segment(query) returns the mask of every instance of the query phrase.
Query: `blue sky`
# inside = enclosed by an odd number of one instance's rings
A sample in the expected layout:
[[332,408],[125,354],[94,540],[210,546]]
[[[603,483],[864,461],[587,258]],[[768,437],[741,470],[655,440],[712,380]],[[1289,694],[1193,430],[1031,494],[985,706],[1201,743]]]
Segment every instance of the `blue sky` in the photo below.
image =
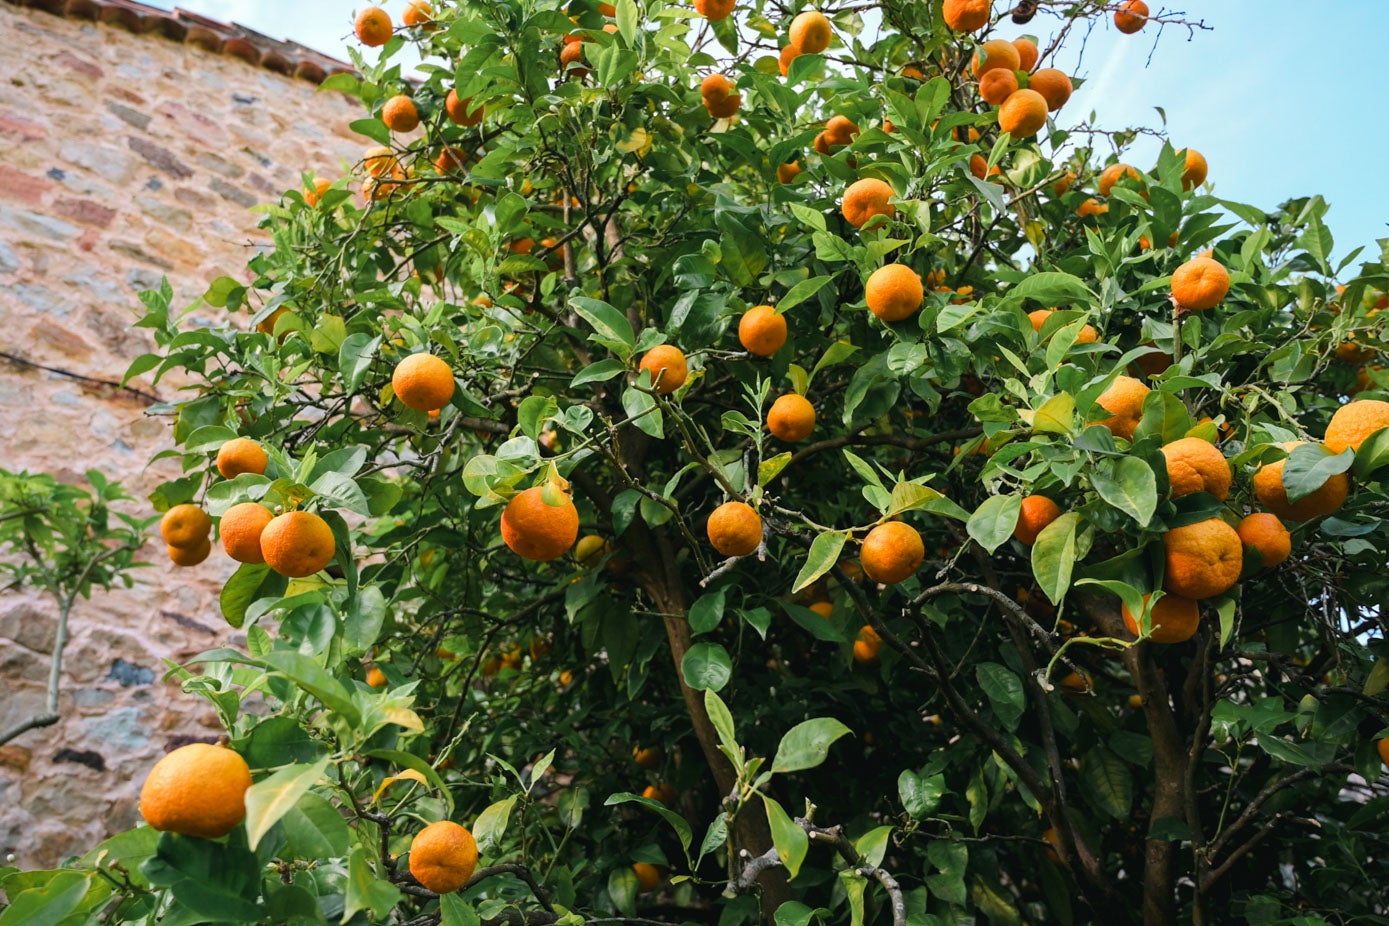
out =
[[[1107,129],[1160,124],[1154,106],[1163,108],[1174,145],[1195,147],[1207,157],[1215,195],[1269,209],[1288,198],[1321,193],[1331,205],[1328,217],[1339,256],[1362,244],[1375,254],[1374,239],[1389,236],[1389,185],[1380,166],[1389,148],[1389,107],[1381,90],[1384,19],[1389,7],[1383,0],[1222,0],[1181,5],[1212,29],[1190,32],[1172,24],[1160,31],[1153,23],[1135,36],[1121,36],[1107,19],[1086,35],[1074,29],[1056,65],[1087,80],[1061,114],[1061,124],[1075,124],[1095,114],[1094,125]],[[341,0],[181,0],[186,9],[240,23],[277,38],[288,38],[344,59],[354,12],[366,3]],[[1043,11],[1026,27],[1015,26],[1005,17],[998,31],[1003,38],[1033,32],[1046,44],[1061,21]],[[1141,168],[1150,166],[1158,145],[1143,139],[1127,158]],[[398,21],[405,0],[385,0],[385,7]],[[1155,13],[1175,8],[1148,0]],[[999,11],[1012,4],[997,0]]]

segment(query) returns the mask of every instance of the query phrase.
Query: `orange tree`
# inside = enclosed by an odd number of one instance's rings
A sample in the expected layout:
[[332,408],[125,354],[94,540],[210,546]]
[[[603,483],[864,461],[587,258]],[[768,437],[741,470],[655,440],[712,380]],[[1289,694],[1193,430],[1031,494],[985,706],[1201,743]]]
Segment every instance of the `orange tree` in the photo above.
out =
[[[173,672],[216,708],[240,757],[180,755],[156,775],[160,820],[203,819],[221,833],[244,783],[246,821],[213,840],[178,822],[124,832],[60,871],[8,874],[9,920],[46,911],[47,922],[506,924],[820,922],[1366,922],[1386,916],[1386,795],[1376,743],[1385,733],[1386,461],[1382,254],[1336,263],[1318,197],[1267,212],[1214,197],[1190,138],[1141,166],[1121,162],[1132,133],[1067,132],[1071,77],[1051,66],[1059,39],[1121,5],[1084,1],[995,21],[986,2],[875,3],[816,14],[767,4],[495,1],[434,8],[415,0],[404,25],[363,13],[358,34],[380,53],[327,86],[359,96],[367,111],[353,127],[375,145],[344,177],[312,178],[268,210],[250,285],[219,278],[203,298],[226,322],[192,326],[158,293],[141,321],[160,345],[130,375],[179,371],[194,387],[168,410],[186,475],[159,490],[156,508],[192,502],[220,521],[220,544],[242,563],[222,591],[222,612],[247,646],[214,650]],[[425,52],[422,81],[405,82],[395,55],[409,42]],[[1165,23],[1133,0],[1119,10],[1124,32]]]

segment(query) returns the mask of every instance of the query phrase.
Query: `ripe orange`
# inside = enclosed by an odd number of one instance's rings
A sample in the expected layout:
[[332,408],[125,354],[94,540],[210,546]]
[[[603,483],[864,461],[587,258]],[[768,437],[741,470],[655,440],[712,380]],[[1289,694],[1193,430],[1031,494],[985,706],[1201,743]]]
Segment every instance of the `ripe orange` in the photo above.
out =
[[694,8],[701,16],[711,21],[719,21],[729,16],[735,8],[735,0],[694,0]]
[[1223,502],[1227,498],[1232,480],[1232,471],[1230,465],[1221,452],[1212,444],[1197,437],[1186,437],[1164,445],[1161,449],[1166,461],[1166,468],[1172,497],[1177,498],[1203,491],[1208,492]]
[[1016,73],[1011,70],[998,68],[986,71],[979,81],[979,90],[981,98],[987,103],[994,105],[1001,105],[1015,92],[1019,89]]
[[396,398],[409,408],[418,411],[427,411],[441,408],[449,402],[453,395],[456,386],[452,370],[448,363],[439,357],[426,353],[417,353],[406,357],[398,363],[393,373],[392,384]]
[[1188,311],[1201,311],[1211,309],[1222,301],[1231,286],[1229,272],[1219,263],[1210,257],[1201,256],[1185,262],[1173,274],[1171,284],[1173,296],[1182,309]]
[[658,747],[642,747],[638,745],[633,747],[633,760],[638,766],[648,769],[654,769],[659,766],[663,757],[662,750]]
[[778,58],[778,64],[781,75],[784,77],[788,76],[791,62],[801,55],[801,51],[796,46],[789,44],[781,48]]
[[187,567],[195,566],[207,559],[211,549],[211,542],[207,536],[191,545],[182,547],[170,544],[166,546],[167,555],[176,566]]
[[818,11],[808,10],[797,15],[793,20],[789,29],[789,43],[805,54],[817,54],[824,51],[829,45],[833,36],[832,26],[828,18]]
[[1040,532],[1059,517],[1062,512],[1058,505],[1050,498],[1040,495],[1030,495],[1023,498],[1013,536],[1020,542],[1029,547],[1034,545]]
[[1249,514],[1238,523],[1236,530],[1244,547],[1252,547],[1258,550],[1264,567],[1273,567],[1285,561],[1291,554],[1291,535],[1276,515],[1265,512]]
[[1382,762],[1389,767],[1389,737],[1378,739],[1376,746]]
[[[1157,643],[1181,643],[1193,637],[1199,625],[1199,606],[1196,601],[1167,593],[1152,608],[1150,614],[1150,639]],[[1122,606],[1123,619],[1130,633],[1139,636],[1140,622],[1127,606]],[[1142,600],[1146,606],[1152,595],[1145,595]]]
[[1020,89],[1011,94],[1003,103],[998,113],[1000,130],[1008,133],[1015,138],[1024,138],[1032,136],[1045,125],[1048,111],[1048,101],[1035,89]]
[[478,861],[478,850],[471,832],[457,823],[445,820],[430,824],[413,837],[409,852],[409,871],[421,885],[437,894],[451,893],[463,887],[473,875]]
[[[1253,485],[1259,504],[1282,519],[1301,522],[1324,516],[1338,510],[1347,498],[1349,490],[1349,475],[1342,473],[1333,475],[1317,490],[1294,503],[1290,502],[1283,481],[1283,473],[1286,459],[1262,465],[1253,476]],[[1282,443],[1283,449],[1290,451],[1306,441]]]
[[393,150],[389,146],[379,145],[367,149],[363,154],[363,167],[370,176],[377,177],[385,175],[401,176],[398,160]]
[[666,344],[654,347],[642,356],[639,369],[648,371],[655,391],[663,395],[672,393],[686,382],[688,375],[688,367],[685,355],[675,346]]
[[649,785],[643,791],[642,796],[657,801],[668,806],[674,805],[677,799],[677,792],[670,784],[663,782],[656,785]]
[[1109,205],[1100,203],[1096,198],[1091,197],[1082,202],[1076,209],[1076,214],[1082,218],[1106,214],[1109,210]]
[[257,564],[266,562],[261,547],[262,534],[275,515],[270,509],[256,502],[244,502],[233,506],[224,513],[220,521],[219,532],[224,551],[234,560],[241,563]]
[[656,889],[661,883],[663,876],[659,868],[648,863],[639,862],[632,864],[632,869],[636,875],[638,882],[638,889],[640,893],[647,893]]
[[800,174],[802,169],[797,161],[791,161],[777,166],[777,178],[780,183],[785,184],[791,183]]
[[741,94],[735,93],[720,101],[705,99],[704,103],[707,110],[712,117],[721,119],[735,117],[741,107]]
[[591,568],[596,565],[607,550],[607,543],[601,536],[590,534],[579,539],[575,545],[573,554],[576,561],[585,568]]
[[1021,58],[1018,47],[1008,40],[994,39],[983,43],[974,53],[971,63],[972,75],[977,79],[987,72],[997,68],[1011,72],[1021,68]]
[[579,515],[571,499],[566,494],[561,505],[550,505],[543,498],[543,486],[535,486],[521,492],[512,498],[504,508],[500,521],[500,530],[503,541],[513,552],[526,559],[542,562],[554,560],[570,550],[574,545],[579,531]]
[[881,638],[873,626],[865,624],[861,627],[856,636],[852,649],[854,661],[861,664],[867,664],[876,661],[879,655],[881,647]]
[[814,430],[816,415],[813,405],[801,395],[792,393],[781,396],[775,400],[768,412],[766,421],[769,432],[780,440],[790,443],[795,443],[807,439]]
[[1036,44],[1030,39],[1023,37],[1019,37],[1012,41],[1019,54],[1019,62],[1018,69],[1029,72],[1034,68],[1039,58],[1039,50]]
[[1168,530],[1163,537],[1166,560],[1164,588],[1169,593],[1198,600],[1221,594],[1234,585],[1240,575],[1243,557],[1240,537],[1230,525],[1218,518],[1209,518],[1202,521]]
[[846,116],[836,114],[827,121],[823,134],[826,144],[833,146],[841,146],[850,144],[854,138],[861,133],[860,127]]
[[990,18],[990,0],[945,0],[942,10],[942,15],[947,26],[958,32],[975,32],[987,25]]
[[875,582],[886,585],[899,583],[914,574],[924,560],[924,544],[918,531],[906,523],[899,521],[889,521],[873,528],[865,538],[861,546],[860,561],[864,572]]
[[[303,192],[303,197],[307,205],[313,207],[317,205],[321,198],[332,187],[332,181],[325,178],[315,178],[312,183],[312,188],[306,187]],[[258,325],[258,329],[276,315],[272,314],[269,318],[265,319]],[[265,333],[273,333],[273,323],[271,323]],[[283,309],[276,309],[276,314],[287,310]]]
[[[1034,331],[1039,333],[1046,322],[1056,310],[1052,309],[1039,309],[1027,314]],[[1086,324],[1081,329],[1075,341],[1079,344],[1089,344],[1098,342],[1098,332],[1092,325]]]
[[139,811],[153,829],[213,840],[226,835],[245,818],[245,793],[252,783],[249,767],[239,754],[227,747],[196,742],[166,754],[152,768],[141,789]]
[[1142,416],[1143,401],[1151,390],[1137,379],[1121,374],[1096,400],[1098,405],[1110,412],[1111,416],[1095,423],[1109,428],[1115,436],[1131,440]]
[[463,170],[468,160],[468,150],[462,147],[450,146],[445,146],[432,164],[440,174],[445,174]]
[[160,535],[167,545],[175,547],[196,547],[206,539],[212,527],[212,519],[197,505],[185,503],[171,507],[160,520]]
[[[1000,174],[1000,170],[998,165],[989,170],[987,161],[981,154],[975,153],[970,156],[969,163],[969,169],[972,175],[981,180],[985,180],[990,176],[996,176]],[[991,74],[1000,72],[990,72]]]
[[833,604],[829,601],[822,600],[811,603],[807,608],[824,618],[829,619],[833,613]]
[[1133,34],[1141,30],[1147,22],[1149,8],[1144,0],[1124,0],[1114,14],[1114,23],[1119,32],[1126,34]]
[[788,330],[785,317],[776,313],[772,306],[760,305],[750,309],[741,316],[738,328],[739,341],[746,350],[755,355],[763,357],[771,357],[786,343]]
[[1337,455],[1347,449],[1358,451],[1365,440],[1376,431],[1389,426],[1389,402],[1378,400],[1353,400],[1340,407],[1333,415],[1325,431],[1324,442],[1327,448]]
[[896,194],[886,182],[876,178],[864,178],[853,183],[845,191],[842,202],[841,211],[846,221],[856,228],[860,228],[875,216],[882,215],[892,218],[896,212],[896,207],[888,201]]
[[384,10],[378,7],[368,7],[359,13],[355,21],[355,32],[359,40],[368,47],[378,47],[383,45],[392,37],[393,27],[390,17]]
[[219,449],[216,460],[217,468],[223,477],[230,479],[244,473],[263,475],[268,463],[268,457],[264,449],[255,441],[247,438],[237,437],[224,443]]
[[729,501],[721,505],[710,514],[706,527],[706,532],[712,546],[722,555],[728,557],[746,556],[759,548],[763,538],[763,521],[754,509],[741,501]]
[[1053,183],[1052,188],[1053,194],[1058,197],[1064,195],[1070,188],[1077,178],[1074,171],[1068,169],[1063,176]]
[[1190,190],[1204,183],[1208,172],[1208,165],[1204,156],[1194,149],[1187,148],[1185,152],[1185,165],[1182,180],[1184,189]]
[[382,670],[379,667],[373,666],[368,669],[365,677],[365,681],[368,686],[377,689],[386,687],[388,683],[388,679]]
[[417,109],[412,99],[405,95],[397,95],[392,97],[382,106],[381,119],[390,130],[397,132],[411,132],[419,125],[420,119]]
[[1134,181],[1137,185],[1142,186],[1143,176],[1132,166],[1122,163],[1116,163],[1110,165],[1102,172],[1098,182],[1098,189],[1101,195],[1107,197],[1117,182],[1126,177]]
[[865,295],[868,308],[879,318],[886,322],[897,322],[908,318],[919,310],[924,299],[924,287],[922,279],[913,269],[903,264],[887,264],[872,273],[865,286]]
[[266,563],[277,573],[294,579],[313,575],[326,567],[335,556],[335,539],[331,529],[325,520],[315,513],[295,510],[274,517],[261,533],[261,549]]
[[471,98],[459,99],[455,89],[450,89],[445,101],[445,108],[448,118],[456,124],[465,127],[475,126],[480,123],[484,115],[484,107],[480,105],[475,109],[470,110]]
[[431,5],[425,0],[408,0],[403,15],[403,24],[409,27],[425,26],[427,31],[432,31],[438,27],[433,24],[433,13]]
[[721,102],[727,99],[732,93],[734,89],[733,83],[724,75],[720,73],[707,75],[702,81],[700,87],[701,96],[707,104],[711,102]]
[[1049,111],[1054,112],[1062,108],[1069,99],[1073,91],[1073,86],[1069,77],[1062,71],[1052,68],[1045,68],[1037,71],[1029,76],[1028,87],[1042,95],[1046,102]]

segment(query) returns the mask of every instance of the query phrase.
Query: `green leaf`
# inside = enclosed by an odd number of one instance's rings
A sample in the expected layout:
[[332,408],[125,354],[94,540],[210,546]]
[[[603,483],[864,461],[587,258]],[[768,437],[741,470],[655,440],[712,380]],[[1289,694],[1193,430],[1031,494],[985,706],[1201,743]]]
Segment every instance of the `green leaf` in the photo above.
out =
[[651,436],[659,439],[664,437],[663,414],[650,394],[635,388],[629,387],[622,392],[622,403],[624,410],[636,427]]
[[938,873],[927,876],[927,886],[932,895],[953,904],[964,905],[967,899],[964,877],[968,861],[968,847],[963,843],[941,840],[934,840],[929,843],[927,850],[928,861],[938,869]]
[[[1075,398],[1067,392],[1060,392],[1048,399],[1033,415],[1032,430],[1038,433],[1048,433],[1069,436],[1075,432]],[[1052,367],[1056,365],[1048,357],[1048,366]]]
[[617,0],[616,7],[616,19],[619,32],[629,46],[635,44],[640,13],[637,4],[632,0]]
[[1045,271],[1028,275],[1022,282],[1008,290],[1003,305],[1012,305],[1030,299],[1047,307],[1088,306],[1098,301],[1098,297],[1089,289],[1081,279],[1068,273],[1053,271]]
[[797,724],[782,737],[772,767],[773,772],[787,772],[817,767],[825,761],[829,748],[835,741],[852,732],[844,724],[834,718],[815,718]]
[[885,825],[876,827],[854,841],[854,846],[862,857],[872,866],[879,866],[884,858],[891,834],[894,827]]
[[824,286],[835,278],[831,275],[821,275],[798,282],[777,301],[776,308],[778,314],[782,314],[819,292]]
[[1074,566],[1077,559],[1077,533],[1081,520],[1076,512],[1065,512],[1040,532],[1031,552],[1031,563],[1034,576],[1052,604],[1059,604],[1069,587]]
[[608,381],[624,372],[626,365],[620,360],[608,358],[584,367],[571,381],[570,386],[576,386],[594,382]]
[[1389,658],[1380,657],[1376,660],[1373,667],[1367,676],[1364,684],[1362,693],[1368,697],[1374,697],[1389,687]]
[[792,455],[788,450],[771,458],[762,460],[758,467],[758,486],[765,486],[778,476],[791,461]]
[[1140,458],[1126,455],[1115,459],[1102,460],[1091,473],[1091,484],[1104,501],[1134,518],[1140,527],[1148,526],[1155,512],[1158,499],[1155,474],[1147,462]]
[[227,843],[165,833],[160,838],[156,853],[141,865],[141,871],[152,886],[168,888],[178,905],[197,915],[197,922],[214,923],[252,923],[261,921],[261,912],[256,902],[259,880],[259,864],[255,855],[246,848],[243,838],[235,830]]
[[371,336],[363,332],[355,332],[346,337],[339,348],[338,367],[347,393],[354,393],[361,385],[381,343],[381,336]]
[[472,832],[480,851],[485,851],[498,846],[508,824],[510,815],[517,799],[515,794],[487,806],[477,818],[472,827]]
[[635,343],[635,333],[626,315],[604,301],[581,296],[573,296],[570,301],[571,308],[591,325],[598,336],[605,342],[615,342],[626,347],[628,356]]
[[1225,597],[1217,606],[1220,628],[1220,648],[1226,646],[1233,634],[1234,630],[1236,611],[1236,602],[1233,598]]
[[808,851],[809,842],[807,833],[788,815],[778,802],[763,794],[763,799],[774,845],[778,855],[787,870],[789,879],[794,879],[797,875]]
[[339,714],[351,724],[356,726],[361,720],[361,715],[346,688],[341,683],[310,657],[297,652],[285,651],[276,651],[264,655],[263,660],[269,667],[292,681],[299,687],[320,700],[325,706]]
[[377,920],[384,919],[403,897],[402,891],[393,884],[377,876],[372,866],[366,849],[357,846],[349,856],[345,903],[343,911],[343,922],[348,922],[358,911],[369,910]]
[[291,765],[252,785],[247,791],[245,797],[247,838],[249,847],[254,850],[268,830],[294,807],[311,786],[322,777],[330,758],[326,756],[311,765]]
[[1383,428],[1371,433],[1355,452],[1354,468],[1356,477],[1365,479],[1389,463],[1389,428]]
[[811,584],[831,569],[837,563],[848,536],[845,532],[825,532],[816,536],[812,543],[805,562],[796,579],[792,591],[797,593]]
[[1115,820],[1128,820],[1133,799],[1133,785],[1131,772],[1123,760],[1105,747],[1097,746],[1089,751],[1081,761],[1080,779],[1091,802]]
[[975,672],[977,681],[989,700],[991,707],[1007,729],[1011,731],[1015,729],[1025,710],[1025,695],[1021,679],[1005,666],[992,662],[984,662],[977,666]]
[[391,142],[391,136],[390,131],[380,119],[372,118],[353,120],[348,126],[351,131],[369,138],[381,145],[389,146]]
[[935,812],[946,790],[946,786],[943,774],[921,777],[909,769],[903,771],[899,776],[898,782],[899,796],[904,808],[913,819],[922,819]]
[[[440,897],[441,926],[481,926],[481,920],[473,905],[454,892]],[[629,4],[632,0],[626,0]]]
[[1021,509],[1021,497],[1017,495],[995,495],[985,500],[970,517],[965,527],[970,537],[992,554],[1013,535]]
[[348,854],[351,834],[341,813],[323,795],[310,791],[302,795],[298,802],[281,817],[286,839],[286,846],[280,853],[283,858],[310,860],[341,857]]
[[247,608],[258,597],[262,586],[271,574],[269,567],[263,564],[241,564],[224,585],[219,597],[220,608],[224,617],[232,628],[239,629],[243,626]]
[[708,632],[714,629],[723,618],[726,605],[726,587],[704,594],[691,605],[688,614],[688,620],[692,634],[696,634]]
[[79,908],[92,883],[93,874],[70,871],[55,871],[43,885],[9,895],[10,904],[0,914],[0,926],[55,926]]
[[659,815],[668,822],[675,831],[684,849],[688,850],[692,840],[692,832],[688,823],[681,815],[671,810],[659,801],[628,792],[619,792],[611,795],[604,801],[604,806],[611,806],[624,803],[636,803],[646,807]]
[[1289,502],[1294,503],[1319,490],[1331,477],[1348,471],[1355,464],[1355,452],[1348,449],[1338,455],[1332,453],[1319,443],[1305,443],[1294,448],[1285,462],[1282,478]]
[[681,671],[687,685],[696,690],[711,690],[716,691],[722,689],[732,677],[732,662],[724,647],[716,643],[702,642],[692,645],[686,653],[681,664]]
[[708,714],[713,725],[720,736],[720,740],[725,749],[735,755],[740,754],[739,746],[736,740],[734,722],[727,706],[714,690],[709,689],[705,691],[704,702],[705,709]]

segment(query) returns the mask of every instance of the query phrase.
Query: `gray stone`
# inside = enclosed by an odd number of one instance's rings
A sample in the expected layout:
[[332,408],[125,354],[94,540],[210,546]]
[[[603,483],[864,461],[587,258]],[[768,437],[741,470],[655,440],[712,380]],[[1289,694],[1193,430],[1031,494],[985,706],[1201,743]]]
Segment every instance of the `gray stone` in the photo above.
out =
[[36,236],[59,241],[68,239],[76,235],[78,231],[76,226],[52,217],[28,211],[13,209],[0,210],[0,225],[12,228],[28,236]]
[[186,179],[193,176],[194,171],[181,161],[170,151],[143,138],[127,137],[126,141],[131,149],[144,158],[146,162],[177,179]]
[[144,131],[151,120],[151,116],[115,102],[107,102],[107,109],[127,124]]
[[69,315],[72,307],[70,297],[41,286],[26,284],[12,286],[11,292],[21,304],[36,314],[61,317]]
[[35,653],[51,654],[56,638],[56,618],[30,601],[19,601],[0,613],[0,638],[6,638]]
[[227,183],[219,177],[213,177],[209,185],[212,190],[225,199],[247,208],[251,208],[257,204],[257,198],[247,191]]
[[0,272],[5,274],[17,272],[21,266],[19,258],[8,244],[0,239]]
[[139,163],[136,157],[119,149],[105,145],[86,142],[70,141],[63,143],[59,151],[59,157],[69,163],[88,170],[109,181],[120,186],[125,186],[133,180]]
[[124,689],[136,685],[147,685],[152,684],[155,678],[155,672],[149,668],[132,663],[117,657],[113,662],[107,678],[117,681]]
[[80,721],[81,733],[77,741],[101,749],[106,752],[119,751],[139,751],[149,746],[152,731],[141,721],[142,712],[132,707],[117,708],[102,716],[85,718]]

